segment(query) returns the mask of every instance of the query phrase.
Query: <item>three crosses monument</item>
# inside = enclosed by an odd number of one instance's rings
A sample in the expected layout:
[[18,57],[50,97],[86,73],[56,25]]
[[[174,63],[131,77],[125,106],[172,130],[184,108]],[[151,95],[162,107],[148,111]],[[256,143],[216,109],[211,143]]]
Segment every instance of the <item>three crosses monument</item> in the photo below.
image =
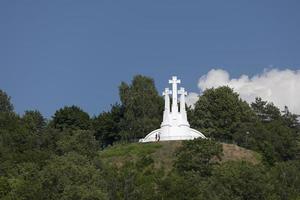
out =
[[[163,94],[165,102],[165,106],[163,116],[163,120],[161,124],[161,128],[153,131],[144,138],[139,140],[142,142],[153,142],[158,140],[162,141],[177,140],[191,140],[197,138],[206,138],[202,133],[196,130],[191,128],[187,119],[187,114],[185,106],[185,96],[188,94],[182,86],[179,91],[177,88],[177,84],[179,84],[182,82],[174,75],[170,81],[169,79],[169,84],[172,84],[172,91],[169,90],[169,88],[165,88]],[[180,96],[180,108],[178,108],[178,93]],[[170,96],[172,93],[172,106],[170,106]]]

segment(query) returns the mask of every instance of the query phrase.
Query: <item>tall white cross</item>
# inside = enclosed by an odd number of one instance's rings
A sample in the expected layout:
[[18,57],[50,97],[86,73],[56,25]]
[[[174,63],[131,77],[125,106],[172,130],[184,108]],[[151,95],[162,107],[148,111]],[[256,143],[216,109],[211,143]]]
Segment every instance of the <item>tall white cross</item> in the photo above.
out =
[[181,83],[182,82],[178,79],[176,78],[178,77],[174,76],[173,75],[172,80],[169,80],[169,84],[172,84],[172,112],[178,112],[177,97],[177,84]]
[[169,90],[169,88],[165,88],[165,90],[162,94],[164,95],[165,99],[165,111],[170,111],[170,99],[169,94],[172,94],[172,91]]
[[187,93],[183,87],[182,86],[178,92],[181,96],[180,97],[180,112],[182,112],[186,110],[185,105],[185,97],[187,94]]

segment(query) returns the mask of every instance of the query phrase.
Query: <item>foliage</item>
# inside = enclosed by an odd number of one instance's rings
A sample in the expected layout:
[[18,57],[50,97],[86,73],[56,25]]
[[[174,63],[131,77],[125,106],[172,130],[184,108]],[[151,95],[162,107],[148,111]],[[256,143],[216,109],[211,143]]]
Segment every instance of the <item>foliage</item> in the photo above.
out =
[[160,180],[158,184],[158,194],[159,194],[157,199],[176,200],[191,200],[196,199],[196,198],[200,191],[199,176],[194,176],[194,174],[192,173],[188,173],[188,176],[182,176],[177,173],[174,173],[174,172],[167,175],[166,178]]
[[265,170],[263,166],[255,165],[243,161],[241,162],[227,162],[223,164],[218,166],[214,169],[211,177],[204,182],[205,188],[203,192],[200,196],[204,199],[213,199],[236,200],[244,200],[251,199],[255,200],[266,199],[271,199],[272,194],[268,185],[266,178],[264,176]]
[[157,187],[157,182],[163,175],[163,171],[159,170],[155,170],[153,164],[153,160],[148,156],[142,156],[135,162],[128,162],[120,168],[114,168],[114,167],[107,171],[108,173],[106,177],[108,184],[109,190],[110,188],[109,195],[110,199],[117,200],[124,200],[122,199],[130,200],[147,199],[145,200],[156,199],[157,197],[157,192],[155,191]]
[[42,199],[91,199],[98,200],[107,199],[105,193],[104,187],[104,183],[102,178],[100,169],[97,169],[86,156],[80,155],[76,153],[68,153],[62,156],[56,157],[48,161],[48,163],[40,173],[40,182],[43,192]]
[[181,173],[192,171],[197,172],[202,176],[209,176],[211,172],[212,168],[216,163],[216,161],[221,159],[222,151],[222,145],[212,140],[202,139],[197,139],[189,141],[184,141],[181,147],[178,148],[176,155],[177,159],[175,163],[175,168]]
[[283,117],[280,113],[279,109],[272,104],[261,100],[261,98],[256,98],[255,102],[251,104],[252,107],[259,119],[253,127],[251,131],[250,148],[255,149],[263,153],[265,161],[270,164],[273,164],[278,161],[284,161],[296,159],[300,151],[299,144],[299,128],[294,120],[295,116],[287,111]]
[[95,140],[94,133],[91,131],[80,130],[76,130],[74,131],[65,131],[64,133],[59,139],[56,143],[57,147],[57,154],[59,155],[63,155],[70,152],[75,152],[81,155],[85,155],[86,156],[91,157],[95,156],[96,153],[99,148],[99,143]]
[[46,122],[45,119],[39,111],[35,110],[36,111],[25,111],[25,113],[22,118],[23,123],[24,123],[26,128],[32,131],[40,131],[46,126]]
[[300,125],[300,123],[298,119],[299,115],[294,114],[290,112],[287,106],[285,106],[285,110],[283,112],[283,116],[282,116],[284,121],[287,126],[291,128],[295,131],[299,133]]
[[110,111],[101,113],[93,119],[92,123],[96,138],[101,141],[103,148],[113,144],[118,141],[126,142],[137,141],[138,139],[143,137],[151,131],[159,127],[163,110],[163,99],[159,95],[155,87],[153,79],[145,76],[139,75],[135,76],[130,84],[122,82],[119,88],[119,92],[121,103],[112,105]]
[[274,188],[274,192],[277,196],[277,198],[281,200],[292,199],[299,199],[300,197],[300,162],[298,161],[290,161],[286,162],[278,163],[271,171],[268,175],[269,177],[269,181],[273,184]]
[[90,127],[90,120],[89,115],[80,108],[74,105],[70,107],[66,106],[63,108],[55,112],[52,122],[52,126],[55,128],[62,130],[69,129],[76,130],[80,129],[84,130],[88,130]]
[[2,90],[0,88],[0,113],[3,112],[12,112],[13,110],[13,106],[11,102],[10,101],[11,98]]
[[93,119],[93,129],[94,129],[96,133],[95,134],[96,138],[103,143],[103,147],[105,147],[109,145],[111,145],[116,141],[120,140],[120,133],[121,129],[120,124],[123,117],[124,111],[123,107],[118,104],[116,104],[112,106],[111,111],[102,113],[97,117]]
[[223,141],[232,142],[234,139],[234,134],[239,128],[242,124],[250,122],[254,120],[254,114],[248,104],[240,99],[237,93],[233,92],[233,90],[228,87],[224,87],[214,88],[205,90],[203,94],[196,103],[193,112],[193,116],[190,120],[191,125],[197,129],[202,130],[207,136]]
[[159,128],[161,121],[163,109],[163,99],[159,95],[155,87],[153,79],[148,77],[138,75],[133,78],[131,85],[124,82],[121,83],[119,90],[120,99],[124,108],[124,118],[121,124],[122,131],[121,133],[121,137],[126,140],[129,140],[143,137],[150,132],[155,129]]
[[271,120],[276,120],[280,119],[281,116],[280,111],[273,103],[269,103],[266,101],[264,101],[259,97],[255,99],[255,102],[251,103],[251,106],[254,111],[258,117],[259,117],[261,121],[266,122],[273,121]]

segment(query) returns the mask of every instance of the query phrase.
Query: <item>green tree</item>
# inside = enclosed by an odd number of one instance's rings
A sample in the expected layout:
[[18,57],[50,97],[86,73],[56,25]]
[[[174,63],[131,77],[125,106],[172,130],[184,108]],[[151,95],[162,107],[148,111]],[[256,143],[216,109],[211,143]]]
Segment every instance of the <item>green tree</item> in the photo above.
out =
[[9,184],[10,190],[3,198],[0,199],[5,199],[12,200],[10,199],[23,200],[37,200],[42,199],[42,195],[41,186],[38,180],[38,174],[39,168],[37,164],[30,162],[26,162],[16,165],[13,170],[15,172],[11,174],[10,175],[8,180]]
[[294,114],[290,112],[287,106],[286,105],[284,111],[281,112],[283,112],[283,116],[282,116],[284,121],[287,126],[293,129],[298,133],[300,132],[300,123],[298,119],[299,115]]
[[53,117],[52,124],[53,127],[61,130],[70,129],[75,130],[79,129],[84,130],[88,130],[90,127],[90,119],[89,115],[80,108],[74,105],[70,107],[66,106],[56,111]]
[[251,107],[262,122],[269,122],[273,120],[279,120],[281,117],[280,110],[272,103],[268,103],[267,101],[263,101],[260,97],[255,98],[255,102],[251,103]]
[[299,143],[297,135],[288,127],[281,123],[277,121],[274,121],[267,125],[267,128],[270,133],[267,140],[274,146],[274,149],[276,153],[276,157],[278,161],[284,160],[283,161],[291,160],[295,159],[297,155],[300,151],[299,150]]
[[96,133],[95,132],[96,139],[102,142],[103,147],[108,146],[106,145],[111,145],[116,141],[120,140],[121,122],[123,120],[124,110],[122,106],[118,104],[114,104],[116,105],[113,105],[110,111],[101,113],[99,116],[94,119],[93,120],[93,129],[94,129]]
[[25,113],[22,118],[23,124],[24,122],[25,127],[32,131],[41,131],[46,125],[46,121],[45,119],[39,111],[35,110],[33,111],[25,111]]
[[230,88],[226,86],[215,88],[205,90],[203,94],[196,103],[194,108],[192,117],[190,120],[191,126],[202,131],[206,136],[214,138],[222,141],[233,142],[234,138],[234,134],[239,130],[243,123],[251,123],[255,120],[255,116],[248,104],[240,99],[238,94],[236,93]]
[[202,188],[201,181],[202,176],[201,178],[198,173],[190,172],[183,176],[178,174],[174,172],[170,173],[165,177],[158,180],[159,181],[158,192],[158,198],[155,199],[174,200],[199,200],[198,196],[201,191],[201,186]]
[[193,171],[198,172],[202,176],[209,176],[213,167],[221,157],[223,150],[222,145],[212,140],[204,139],[197,139],[189,141],[183,141],[182,146],[177,149],[176,154],[175,167],[179,173],[183,173]]
[[234,161],[236,162],[226,162],[221,165],[217,166],[213,171],[212,175],[202,186],[202,191],[199,199],[215,200],[213,199],[232,200],[249,200],[274,199],[272,195],[266,178],[264,175],[266,171],[263,166],[255,165],[244,161],[240,162]]
[[127,162],[123,165],[119,167],[112,167],[106,168],[106,181],[109,192],[109,199],[114,200],[136,200],[143,199],[147,200],[158,199],[158,195],[157,191],[158,185],[158,180],[165,175],[164,174],[163,171],[154,167],[154,163],[153,159],[149,156],[143,156],[138,158],[136,162]]
[[25,161],[23,160],[34,158],[31,156],[23,154],[28,150],[33,149],[35,140],[32,134],[27,130],[22,125],[20,117],[13,113],[1,113],[0,116],[0,159],[1,163],[0,168],[7,165],[11,164],[12,162],[17,163]]
[[70,200],[74,199],[85,200],[89,199],[94,200],[100,200],[107,199],[105,188],[105,183],[102,177],[101,169],[97,168],[86,156],[81,155],[74,152],[70,152],[70,153],[60,156],[53,157],[53,159],[49,160],[47,165],[39,173],[40,180],[42,199],[66,199]]
[[158,93],[155,87],[154,80],[151,78],[139,75],[138,75],[133,78],[131,85],[129,85],[126,83],[122,82],[119,88],[119,93],[122,105],[124,108],[124,119],[121,123],[122,132],[121,133],[122,139],[129,140],[143,137],[151,131],[159,127],[162,119],[163,105],[163,99]]
[[12,112],[13,110],[13,106],[11,102],[10,101],[11,98],[2,90],[0,88],[0,113],[3,112]]
[[99,149],[99,142],[95,139],[94,132],[90,131],[80,130],[67,130],[69,131],[64,131],[59,138],[56,143],[56,151],[58,155],[62,155],[66,154],[70,152],[75,152],[82,155],[87,156],[90,158],[94,157]]
[[260,98],[256,98],[255,102],[250,105],[256,114],[259,120],[252,129],[250,138],[252,137],[250,148],[260,151],[263,155],[264,159],[267,163],[272,165],[276,162],[291,160],[296,159],[300,151],[298,130],[297,127],[297,120],[294,120],[295,116],[290,113],[286,107],[283,117],[280,112],[280,111],[273,103],[269,103],[266,101],[264,101]]
[[3,176],[0,176],[0,199],[4,199],[11,190],[8,178]]
[[300,199],[300,162],[298,161],[289,161],[287,162],[282,162],[275,165],[271,170],[269,174],[269,180],[274,186],[273,192],[277,195],[278,199],[283,200],[295,200]]

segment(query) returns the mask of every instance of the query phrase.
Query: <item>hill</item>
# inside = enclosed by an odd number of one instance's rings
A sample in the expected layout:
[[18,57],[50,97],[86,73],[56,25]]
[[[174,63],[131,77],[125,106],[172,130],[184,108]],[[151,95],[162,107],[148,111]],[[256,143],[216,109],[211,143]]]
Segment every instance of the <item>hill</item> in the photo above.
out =
[[[141,143],[121,144],[115,145],[104,150],[100,154],[101,158],[106,162],[116,166],[121,167],[125,162],[130,161],[134,162],[137,159],[143,156],[151,156],[157,168],[163,167],[167,170],[171,170],[175,155],[176,149],[182,145],[182,141],[162,141],[164,142],[150,143]],[[221,162],[241,160],[247,161],[257,165],[261,160],[261,156],[256,152],[238,146],[234,144],[230,144],[222,143],[223,149],[223,154]]]

